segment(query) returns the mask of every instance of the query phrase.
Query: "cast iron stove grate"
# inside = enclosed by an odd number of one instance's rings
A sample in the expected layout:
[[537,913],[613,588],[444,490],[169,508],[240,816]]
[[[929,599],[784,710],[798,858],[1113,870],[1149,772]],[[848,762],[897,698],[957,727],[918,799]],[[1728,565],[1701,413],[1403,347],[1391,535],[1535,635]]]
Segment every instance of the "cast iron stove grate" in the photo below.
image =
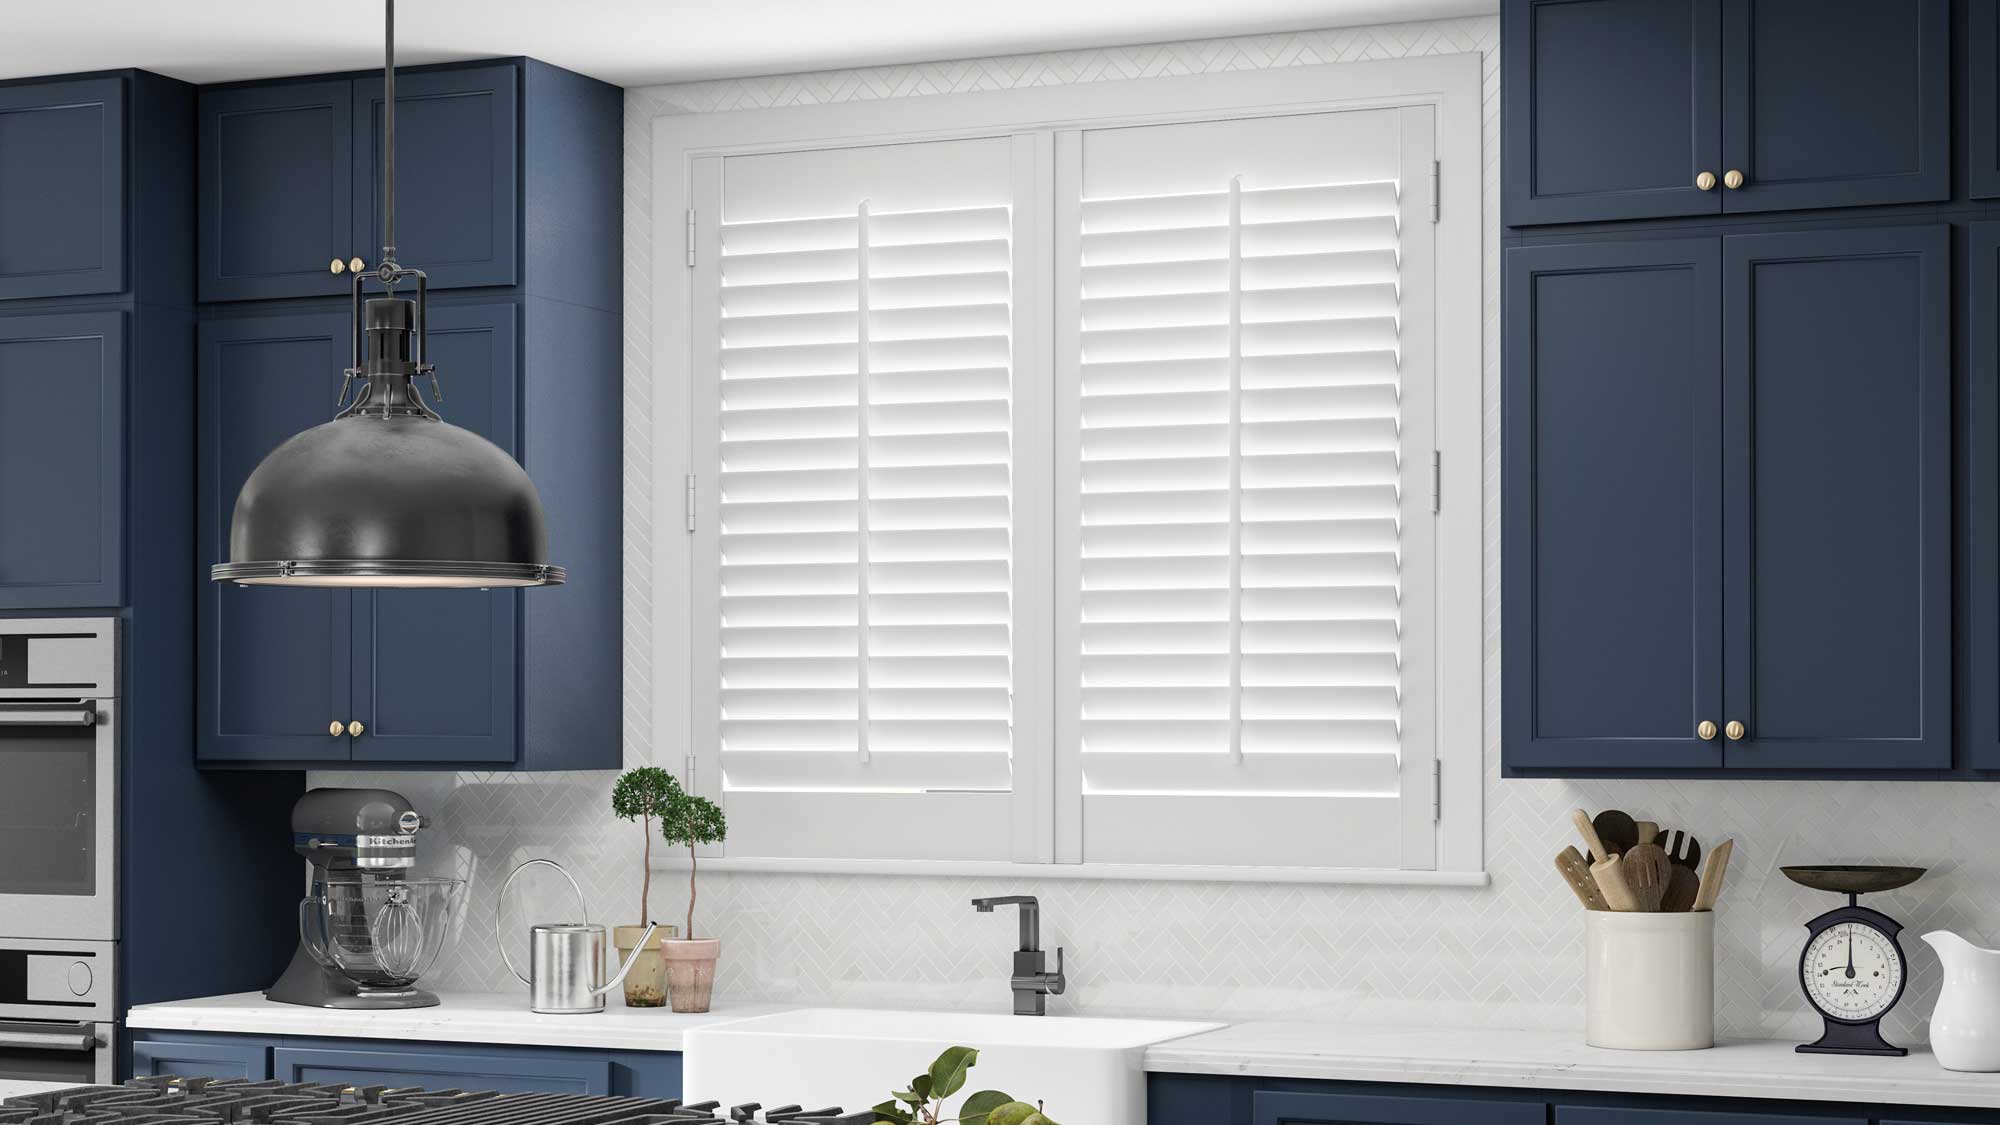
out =
[[122,1086],[85,1086],[0,1100],[0,1125],[754,1125],[871,1125],[877,1119],[871,1111],[844,1114],[838,1107],[811,1109],[797,1105],[766,1108],[754,1102],[724,1108],[720,1102],[550,1093],[515,1093],[322,1083],[149,1076],[134,1079]]

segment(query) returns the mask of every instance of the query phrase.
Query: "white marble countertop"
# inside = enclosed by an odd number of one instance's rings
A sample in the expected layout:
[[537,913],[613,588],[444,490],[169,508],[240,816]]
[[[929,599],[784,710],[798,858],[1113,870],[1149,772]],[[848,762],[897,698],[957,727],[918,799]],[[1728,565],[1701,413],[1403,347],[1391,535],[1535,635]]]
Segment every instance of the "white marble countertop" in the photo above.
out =
[[1991,1108],[2000,1106],[2000,1073],[1970,1074],[1943,1070],[1925,1048],[1915,1048],[1903,1059],[1796,1053],[1794,1042],[1761,1040],[1722,1041],[1710,1050],[1675,1052],[1628,1052],[1588,1047],[1579,1032],[1385,1027],[1296,1022],[1253,1022],[1155,1045],[1144,1056],[1148,1071],[1381,1082],[1877,1103],[1883,1104]]
[[21,1095],[71,1088],[76,1083],[30,1081],[6,1079],[0,1079],[0,1100]]
[[700,1015],[676,1014],[667,1009],[627,1008],[614,997],[600,1013],[555,1015],[531,1013],[525,987],[518,993],[440,993],[441,1005],[428,1008],[362,1011],[327,1009],[275,1003],[254,992],[141,1005],[131,1008],[126,1023],[132,1029],[218,1032],[664,1051],[680,1051],[683,1032],[689,1028],[783,1010],[797,1005],[729,1005]]

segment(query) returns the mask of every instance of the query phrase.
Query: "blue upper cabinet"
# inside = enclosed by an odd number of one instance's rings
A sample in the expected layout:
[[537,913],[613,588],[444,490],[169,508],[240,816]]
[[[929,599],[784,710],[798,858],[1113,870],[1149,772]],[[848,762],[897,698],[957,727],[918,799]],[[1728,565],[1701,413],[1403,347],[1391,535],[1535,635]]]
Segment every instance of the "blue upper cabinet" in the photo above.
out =
[[[1724,210],[1742,212],[1938,201],[1950,197],[1950,5],[1945,0],[1734,0],[1724,6]],[[1728,188],[1732,170],[1743,176],[1741,187]]]
[[1724,244],[1725,623],[1723,715],[1730,768],[1947,769],[1952,765],[1951,410],[1948,231],[1939,225],[1730,237]]
[[230,525],[236,498],[246,478],[272,449],[296,433],[328,420],[351,346],[348,318],[340,312],[209,321],[199,331],[197,517],[200,550],[197,701],[198,756],[206,761],[309,762],[346,760],[351,754],[351,645],[354,592],[336,589],[244,586],[207,581],[206,567],[228,558]]
[[2000,222],[1972,223],[1969,230],[1968,365],[1965,381],[1968,412],[1963,526],[1967,539],[1964,613],[1967,663],[1963,679],[1965,707],[1964,737],[1970,766],[2000,771]]
[[352,127],[352,82],[341,81],[204,89],[198,96],[199,200],[198,295],[204,301],[342,294],[349,290],[349,278],[330,272],[330,264],[365,252],[352,238],[354,139]]
[[[398,75],[398,259],[426,271],[431,287],[503,286],[516,283],[515,231],[517,223],[517,70],[511,64],[484,68],[411,73]],[[382,246],[382,81],[373,79],[355,82],[353,135],[358,147],[353,166],[354,221],[352,243],[367,262],[375,262]]]
[[1968,187],[1972,198],[2000,198],[2000,0],[1968,0],[1966,25],[1967,57],[1966,107],[1963,115],[1967,138]]
[[1723,764],[1720,742],[1699,737],[1699,723],[1720,714],[1723,693],[1722,488],[1721,271],[1717,239],[1707,238],[1510,249],[1506,257],[1507,284],[1503,488],[1503,608],[1505,747],[1509,765],[1551,768],[1715,768]]
[[[353,647],[354,719],[363,724],[351,750],[355,762],[507,763],[515,759],[518,622],[522,597],[561,596],[567,591],[381,589],[355,591]],[[514,385],[516,320],[513,304],[433,307],[429,329],[430,361],[437,363],[446,399],[437,406],[450,423],[472,430],[518,456]]]
[[[199,95],[200,203],[199,298],[207,302],[346,294],[351,280],[330,267],[359,257],[368,268],[378,263],[382,245],[381,79],[343,79],[221,86]],[[432,287],[503,286],[517,281],[519,67],[502,65],[403,72],[398,74],[398,258],[427,271]]]
[[1709,238],[1639,240],[1513,248],[1507,252],[1503,430],[1503,761],[1510,770],[1590,774],[1656,771],[1935,771],[1952,767],[1951,441],[1948,231],[1943,226],[1919,225]]
[[125,286],[125,81],[116,77],[0,86],[0,299],[122,292]]
[[124,419],[126,324],[122,311],[0,317],[0,530],[0,609],[118,606],[123,601]]
[[1506,223],[1513,226],[1944,200],[1949,197],[1950,0],[1503,0],[1503,203]]
[[1510,0],[1503,6],[1503,205],[1510,225],[1711,214],[1721,211],[1721,191],[1699,189],[1696,176],[1705,169],[1721,175],[1721,0]]

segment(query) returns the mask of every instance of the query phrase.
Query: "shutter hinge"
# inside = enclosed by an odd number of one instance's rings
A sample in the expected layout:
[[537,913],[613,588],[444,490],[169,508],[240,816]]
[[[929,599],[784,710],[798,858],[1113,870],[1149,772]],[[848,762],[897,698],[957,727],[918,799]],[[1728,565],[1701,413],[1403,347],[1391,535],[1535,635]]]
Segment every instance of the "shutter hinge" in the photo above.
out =
[[1432,455],[1431,466],[1430,504],[1433,515],[1441,512],[1442,473],[1441,468],[1441,451],[1434,450]]
[[689,755],[684,758],[685,766],[685,787],[688,792],[698,792],[696,785],[696,776],[697,758],[693,755]]
[[[685,258],[687,267],[694,267],[696,263],[696,227],[697,213],[693,208],[686,211],[685,224]],[[1435,193],[1433,197],[1433,217],[1435,220]],[[1433,191],[1435,192],[1435,179],[1433,179]]]
[[1432,819],[1434,825],[1441,821],[1441,759],[1434,758],[1432,772]]
[[684,501],[685,529],[690,533],[696,530],[697,477],[693,474],[689,474],[685,477],[684,488]]
[[1439,221],[1440,215],[1440,194],[1441,162],[1434,161],[1429,175],[1429,210],[1431,222],[1435,223]]

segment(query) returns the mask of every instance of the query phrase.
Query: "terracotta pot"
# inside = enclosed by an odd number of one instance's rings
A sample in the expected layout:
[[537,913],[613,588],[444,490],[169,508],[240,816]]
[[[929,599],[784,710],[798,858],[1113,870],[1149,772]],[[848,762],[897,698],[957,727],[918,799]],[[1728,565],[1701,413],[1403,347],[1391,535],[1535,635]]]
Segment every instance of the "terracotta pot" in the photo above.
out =
[[664,942],[661,949],[666,965],[667,978],[672,1010],[681,1013],[704,1013],[709,1011],[714,975],[720,947],[719,938],[702,939],[671,939]]
[[[666,1002],[666,966],[660,951],[663,942],[677,936],[677,927],[662,923],[639,953],[623,983],[624,1001],[628,1007],[660,1007]],[[620,964],[631,955],[647,928],[642,925],[622,925],[614,928],[614,942],[619,952]]]

